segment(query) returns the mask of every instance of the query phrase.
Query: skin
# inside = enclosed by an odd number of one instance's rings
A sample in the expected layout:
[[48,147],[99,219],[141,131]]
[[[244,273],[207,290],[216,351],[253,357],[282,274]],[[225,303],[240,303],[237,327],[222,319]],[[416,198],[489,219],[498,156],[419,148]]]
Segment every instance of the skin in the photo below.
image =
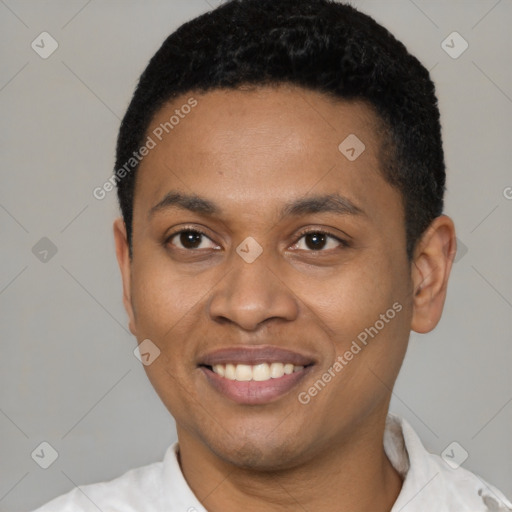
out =
[[[133,217],[133,259],[129,255],[125,226],[121,217],[114,222],[116,250],[123,281],[123,298],[131,329],[139,343],[149,337],[162,353],[145,371],[158,394],[176,421],[182,471],[192,490],[210,512],[244,510],[286,511],[290,510],[390,511],[403,483],[384,453],[382,439],[391,392],[405,354],[411,329],[422,334],[434,329],[441,316],[456,245],[453,221],[444,215],[435,219],[418,244],[412,263],[407,260],[403,207],[400,192],[385,181],[379,171],[379,140],[374,112],[364,103],[335,101],[322,94],[290,86],[278,86],[188,94],[163,107],[154,118],[148,134],[193,95],[199,103],[143,160],[138,170]],[[277,400],[261,405],[239,405],[211,387],[198,365],[201,356],[220,347],[274,345],[308,354],[316,363],[300,384]],[[306,406],[298,401],[298,393],[311,387],[350,347],[359,334],[378,320],[397,301],[403,308]],[[357,215],[322,212],[280,218],[278,212],[285,203],[302,197],[340,193],[365,212]],[[222,208],[222,214],[206,215],[178,208],[161,209],[151,217],[150,210],[170,191],[203,196]],[[337,148],[349,134],[355,134],[367,147],[352,163]],[[250,235],[264,250],[253,263],[246,263],[235,250]],[[324,231],[351,243],[347,248],[331,237],[316,245],[300,231],[305,228]],[[183,245],[183,237],[170,235],[188,227],[206,232],[195,247]]]

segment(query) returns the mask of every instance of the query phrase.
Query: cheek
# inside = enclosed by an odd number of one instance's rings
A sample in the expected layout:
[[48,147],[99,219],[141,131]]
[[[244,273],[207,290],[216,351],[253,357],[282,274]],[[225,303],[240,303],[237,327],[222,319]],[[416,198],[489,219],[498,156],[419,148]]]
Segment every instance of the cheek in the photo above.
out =
[[187,321],[187,314],[193,311],[194,307],[198,304],[204,294],[204,286],[200,286],[201,280],[188,278],[176,267],[163,258],[143,257],[139,259],[145,263],[140,265],[134,264],[132,278],[132,300],[136,313],[137,328],[141,336],[165,339],[179,323]]
[[[398,372],[407,344],[410,327],[410,309],[408,305],[407,267],[404,262],[391,258],[374,257],[365,259],[350,266],[340,267],[336,274],[323,284],[303,282],[301,286],[301,297],[329,337],[332,348],[332,358],[344,357],[343,364],[348,366],[342,371],[345,376],[355,380],[354,384],[363,384],[361,368],[374,367],[382,370],[382,378],[388,380]],[[328,360],[329,366],[334,361]]]
[[295,287],[302,300],[324,325],[326,329],[335,335],[345,339],[356,334],[365,327],[374,323],[398,298],[399,293],[395,286],[391,271],[382,264],[362,262],[354,265],[341,266],[326,280],[320,281],[313,279],[302,279]]
[[196,371],[195,360],[197,342],[204,334],[197,327],[198,314],[203,304],[205,289],[200,279],[191,279],[172,268],[170,264],[159,263],[154,259],[147,258],[142,266],[134,266],[132,296],[136,312],[136,325],[139,341],[150,339],[159,350],[159,355],[151,364],[143,367],[147,376],[155,390],[172,415],[184,422],[187,418],[186,411],[194,397],[193,387],[187,384],[193,379]]
[[183,365],[173,364],[177,357],[172,357],[167,351],[163,351],[157,359],[150,366],[143,366],[149,380],[156,393],[171,415],[182,425],[186,425],[191,422],[191,403],[195,405],[199,400],[192,387],[186,384],[187,373],[183,370]]

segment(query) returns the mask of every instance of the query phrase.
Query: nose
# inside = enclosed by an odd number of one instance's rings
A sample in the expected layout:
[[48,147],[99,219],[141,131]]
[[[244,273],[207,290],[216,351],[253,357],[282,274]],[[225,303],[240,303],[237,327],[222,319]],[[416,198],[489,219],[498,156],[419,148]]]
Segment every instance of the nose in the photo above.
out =
[[272,269],[269,262],[262,256],[249,264],[236,254],[230,266],[230,270],[215,288],[208,304],[210,318],[217,322],[231,322],[248,331],[256,330],[259,325],[271,319],[278,319],[290,322],[296,318],[299,310],[299,304],[297,298],[278,273],[277,269]]

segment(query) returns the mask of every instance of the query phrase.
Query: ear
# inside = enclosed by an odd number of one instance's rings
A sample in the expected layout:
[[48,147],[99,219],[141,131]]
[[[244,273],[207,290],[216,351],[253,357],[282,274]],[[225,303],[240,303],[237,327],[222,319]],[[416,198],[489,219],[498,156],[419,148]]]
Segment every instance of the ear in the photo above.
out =
[[123,300],[124,306],[129,318],[129,329],[134,336],[137,336],[136,329],[135,315],[131,299],[131,261],[129,253],[129,246],[127,238],[126,226],[122,217],[119,217],[114,221],[113,228],[117,259],[121,274],[123,285]]
[[411,329],[419,333],[427,333],[434,329],[441,317],[447,291],[448,280],[456,250],[456,243],[454,223],[451,218],[442,214],[433,221],[422,236],[418,243],[415,252],[411,269],[413,286],[413,314],[411,324]]

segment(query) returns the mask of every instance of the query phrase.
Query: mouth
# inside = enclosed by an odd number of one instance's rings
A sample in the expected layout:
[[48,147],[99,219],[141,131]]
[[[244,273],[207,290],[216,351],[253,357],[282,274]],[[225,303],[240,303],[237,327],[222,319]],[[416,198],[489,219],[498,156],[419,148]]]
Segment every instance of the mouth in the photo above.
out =
[[198,366],[205,376],[210,386],[217,392],[235,402],[241,404],[255,405],[274,402],[297,386],[311,370],[316,362],[310,357],[275,347],[246,347],[242,348],[225,349],[206,355]]
[[231,363],[225,364],[217,364],[211,367],[207,365],[207,368],[224,378],[233,381],[243,382],[250,381],[262,382],[282,377],[303,370],[304,366],[291,363],[276,362],[266,363],[255,364],[257,365],[243,364],[235,364]]

